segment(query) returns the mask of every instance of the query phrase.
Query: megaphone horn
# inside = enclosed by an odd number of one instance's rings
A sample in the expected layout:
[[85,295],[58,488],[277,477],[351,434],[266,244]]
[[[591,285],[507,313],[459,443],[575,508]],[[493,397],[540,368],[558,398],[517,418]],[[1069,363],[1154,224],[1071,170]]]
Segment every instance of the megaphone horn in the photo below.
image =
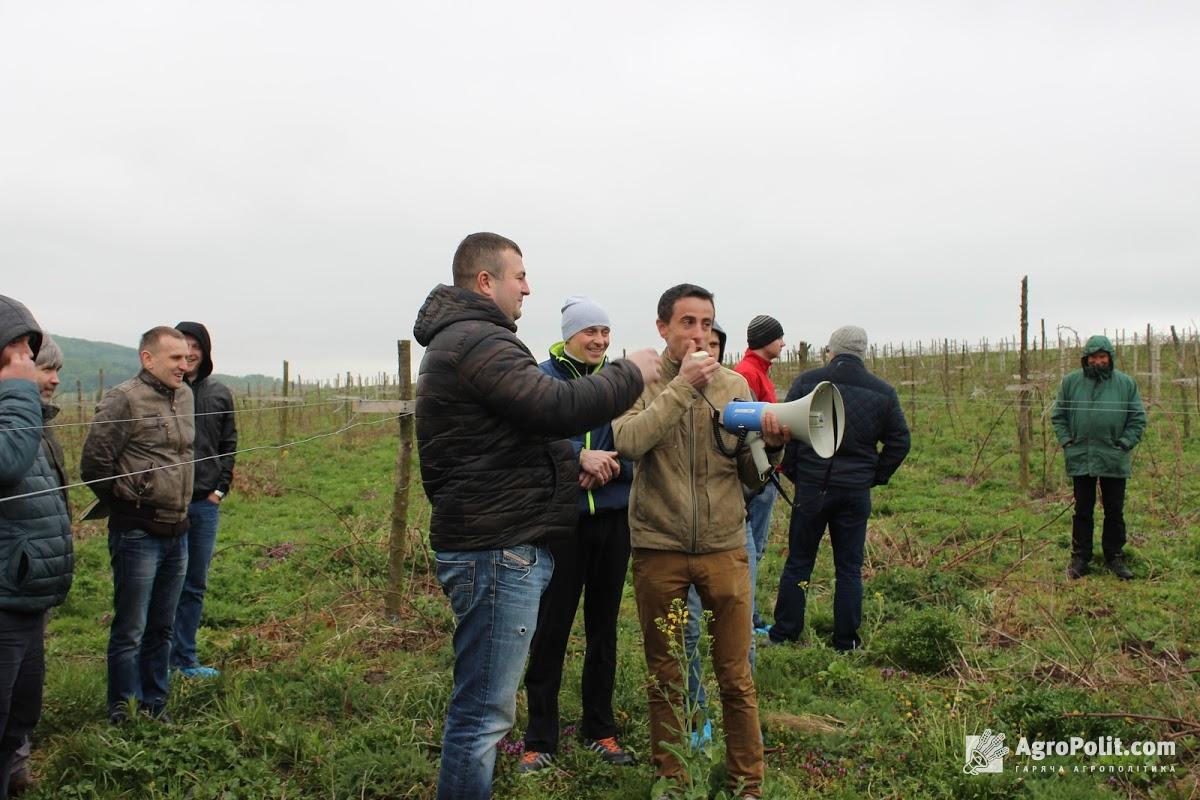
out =
[[839,391],[833,383],[823,380],[806,396],[787,403],[775,403],[732,401],[725,406],[722,415],[722,425],[727,432],[733,433],[762,431],[762,415],[767,411],[772,412],[781,424],[790,427],[792,438],[805,442],[822,458],[832,458],[844,439],[845,421],[844,404]]

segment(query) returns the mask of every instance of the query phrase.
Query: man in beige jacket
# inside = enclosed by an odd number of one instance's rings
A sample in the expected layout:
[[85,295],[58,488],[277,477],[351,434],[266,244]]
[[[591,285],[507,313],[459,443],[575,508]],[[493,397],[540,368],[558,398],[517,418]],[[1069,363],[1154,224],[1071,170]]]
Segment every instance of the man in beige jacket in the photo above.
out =
[[[733,458],[722,453],[715,440],[712,414],[732,400],[752,397],[744,378],[719,364],[703,347],[716,317],[712,294],[697,285],[681,284],[666,291],[659,300],[657,328],[665,342],[660,379],[648,384],[632,408],[613,422],[616,450],[637,462],[629,505],[634,585],[649,675],[649,702],[653,759],[659,777],[679,777],[682,767],[664,746],[664,741],[680,743],[688,720],[678,720],[674,710],[682,706],[680,664],[657,620],[668,620],[673,600],[685,601],[689,586],[695,585],[705,609],[712,612],[713,663],[721,694],[726,734],[726,761],[731,783],[740,784],[739,797],[760,797],[764,770],[756,693],[748,659],[751,637],[749,565],[745,547],[745,509],[741,485],[760,486],[769,476],[757,472],[748,448],[743,447]],[[763,435],[772,464],[778,463],[790,432],[768,413],[763,419]],[[721,433],[725,449],[732,451],[736,440]],[[682,637],[683,624],[676,624],[672,635]]]

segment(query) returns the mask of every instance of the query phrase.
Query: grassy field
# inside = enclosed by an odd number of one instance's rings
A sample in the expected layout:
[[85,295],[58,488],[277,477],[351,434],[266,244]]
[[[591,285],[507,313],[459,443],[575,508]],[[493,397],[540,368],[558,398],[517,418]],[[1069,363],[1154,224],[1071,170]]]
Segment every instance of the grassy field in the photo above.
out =
[[[1008,798],[1191,797],[1200,793],[1194,773],[1200,718],[1200,616],[1192,611],[1200,566],[1200,446],[1179,434],[1182,406],[1165,398],[1153,408],[1146,443],[1136,451],[1127,511],[1134,582],[1124,584],[1100,570],[1078,583],[1065,580],[1071,501],[1056,448],[1042,445],[1044,396],[1035,413],[1032,493],[1017,490],[1014,415],[1004,376],[961,378],[953,392],[932,374],[919,393],[902,393],[915,424],[913,453],[889,486],[876,491],[868,539],[864,650],[844,657],[830,650],[832,563],[824,547],[811,585],[807,641],[759,652],[757,679],[766,747],[768,797]],[[76,586],[50,623],[45,715],[36,736],[35,769],[43,782],[35,798],[432,798],[452,665],[452,617],[433,577],[425,533],[429,510],[418,487],[414,488],[406,610],[395,622],[383,616],[387,537],[397,441],[394,421],[277,451],[250,454],[239,461],[237,487],[225,507],[200,639],[202,659],[224,670],[215,682],[174,682],[170,725],[144,722],[114,728],[104,719],[105,653],[111,596],[105,534],[93,525],[79,528]],[[525,708],[496,765],[497,798],[645,798],[651,785],[642,648],[629,586],[622,609],[615,705],[623,739],[642,757],[637,768],[608,768],[567,736],[556,768],[522,779],[514,773]],[[964,737],[988,729],[1005,733],[1010,747],[1022,736],[1050,739],[1103,736],[1176,741],[1171,758],[1007,758],[1003,774],[964,775]],[[757,600],[769,614],[786,549],[787,508],[777,507]],[[578,628],[568,653],[562,701],[564,727],[578,719],[582,634]],[[317,409],[290,430],[330,431],[345,421],[340,412]],[[246,443],[278,441],[273,422],[245,416]],[[1091,772],[1089,766],[1151,764],[1174,772]],[[697,767],[719,782],[720,752]],[[1018,771],[1028,764],[1052,766],[1047,773]]]

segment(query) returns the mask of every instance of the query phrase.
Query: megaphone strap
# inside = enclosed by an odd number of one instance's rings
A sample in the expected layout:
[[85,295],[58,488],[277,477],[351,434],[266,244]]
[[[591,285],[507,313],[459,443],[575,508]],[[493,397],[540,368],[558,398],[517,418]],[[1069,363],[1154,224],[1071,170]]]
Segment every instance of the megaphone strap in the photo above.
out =
[[[769,480],[774,483],[780,495],[792,510],[799,510],[803,513],[807,513],[806,504],[799,501],[793,501],[784,488],[777,474],[773,471],[769,476]],[[832,456],[827,467],[826,473],[818,494],[816,500],[820,501],[828,491],[832,470]]]

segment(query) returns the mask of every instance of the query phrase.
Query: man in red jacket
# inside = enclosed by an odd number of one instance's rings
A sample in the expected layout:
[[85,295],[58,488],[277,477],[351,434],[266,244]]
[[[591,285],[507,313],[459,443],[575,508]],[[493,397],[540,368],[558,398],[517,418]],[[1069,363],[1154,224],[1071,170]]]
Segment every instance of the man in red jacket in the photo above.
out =
[[[747,329],[747,349],[741,361],[733,369],[745,378],[757,402],[777,403],[776,389],[769,375],[770,363],[780,356],[785,345],[782,325],[770,315],[758,315],[751,320]],[[752,621],[756,633],[765,635],[766,627],[754,601],[758,564],[765,554],[771,517],[777,494],[776,483],[768,481],[760,493],[749,500],[747,506],[747,547],[753,545],[753,559],[751,563],[751,577]]]

